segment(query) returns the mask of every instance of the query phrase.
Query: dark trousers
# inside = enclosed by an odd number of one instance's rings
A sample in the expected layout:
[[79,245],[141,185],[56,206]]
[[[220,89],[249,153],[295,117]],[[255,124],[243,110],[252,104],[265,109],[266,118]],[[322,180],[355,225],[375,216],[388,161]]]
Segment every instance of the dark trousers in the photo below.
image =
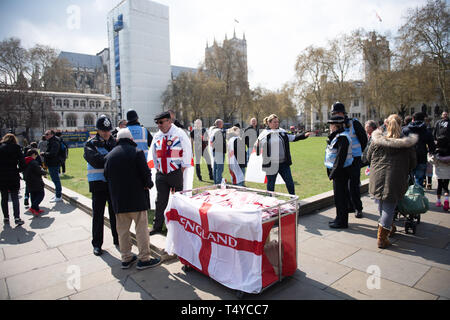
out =
[[286,187],[290,195],[295,195],[295,188],[294,183],[291,172],[290,166],[289,166],[285,163],[281,163],[280,165],[279,163],[279,168],[277,174],[273,175],[267,175],[267,191],[271,191],[273,192],[275,188],[275,185],[278,173],[279,173],[282,178],[286,184]]
[[167,206],[171,190],[172,188],[177,192],[183,190],[183,174],[181,169],[180,169],[166,175],[160,172],[157,172],[156,177],[156,184],[157,192],[155,216],[153,224],[153,230],[161,230],[163,226],[164,222],[164,212]]
[[34,191],[30,192],[31,202],[31,208],[37,211],[39,211],[39,206],[43,199],[44,199],[45,193],[44,189],[43,189],[39,191]]
[[347,226],[348,224],[348,214],[349,210],[348,206],[350,197],[348,186],[349,182],[349,173],[344,173],[338,176],[333,179],[334,200],[336,208],[336,217],[335,221],[340,224]]
[[350,200],[348,206],[351,211],[356,210],[361,211],[363,208],[360,193],[360,189],[361,181],[360,183],[361,167],[361,157],[354,157],[353,162],[350,168],[350,177],[348,185],[350,196]]
[[438,179],[437,195],[440,196],[442,195],[442,190],[444,190],[444,193],[448,194],[449,192],[449,179]]
[[101,248],[103,241],[104,218],[104,214],[106,203],[108,201],[108,206],[109,216],[112,234],[114,243],[118,245],[118,235],[116,227],[116,217],[112,205],[109,193],[106,189],[105,191],[96,191],[92,192],[93,223],[92,226],[92,243],[93,247],[97,247]]
[[3,188],[5,189],[1,189],[1,205],[4,217],[5,218],[9,218],[8,197],[8,193],[11,194],[11,198],[13,205],[14,218],[19,220],[20,216],[19,205],[18,190],[10,190],[9,192],[8,188]]
[[201,172],[201,165],[200,167],[202,157],[204,158],[207,164],[210,179],[213,180],[213,174],[211,162],[211,158],[209,152],[207,148],[203,149],[204,150],[195,148],[195,162],[196,174],[200,181],[202,179]]

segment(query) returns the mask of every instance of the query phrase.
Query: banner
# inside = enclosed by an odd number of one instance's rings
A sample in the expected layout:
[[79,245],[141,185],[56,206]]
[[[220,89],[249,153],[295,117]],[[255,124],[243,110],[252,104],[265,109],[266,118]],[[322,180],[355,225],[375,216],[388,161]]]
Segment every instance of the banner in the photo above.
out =
[[77,148],[84,147],[84,145],[90,137],[89,132],[85,131],[81,132],[61,132],[62,138],[69,148]]
[[166,224],[168,231],[166,242],[166,251],[170,254],[175,254],[185,260],[208,276],[229,288],[249,293],[259,293],[262,288],[262,258],[264,247],[262,240],[263,233],[261,215],[261,210],[246,211],[242,209],[234,210],[224,207],[192,199],[176,192],[169,201],[165,214]]

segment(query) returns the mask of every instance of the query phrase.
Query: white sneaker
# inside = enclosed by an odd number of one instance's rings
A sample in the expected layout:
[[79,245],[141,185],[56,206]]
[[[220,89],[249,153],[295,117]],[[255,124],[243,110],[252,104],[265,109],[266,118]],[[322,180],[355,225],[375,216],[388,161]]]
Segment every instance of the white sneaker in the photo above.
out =
[[51,199],[50,202],[59,202],[63,201],[62,198],[63,197],[55,197]]

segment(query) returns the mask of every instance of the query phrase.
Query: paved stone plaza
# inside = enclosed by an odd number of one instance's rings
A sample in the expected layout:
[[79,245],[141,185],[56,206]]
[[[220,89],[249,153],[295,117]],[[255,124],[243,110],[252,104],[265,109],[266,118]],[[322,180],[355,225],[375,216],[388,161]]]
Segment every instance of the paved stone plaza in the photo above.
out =
[[[298,229],[298,269],[294,276],[286,279],[257,295],[246,295],[244,299],[280,300],[307,299],[319,300],[362,299],[418,299],[423,300],[450,299],[450,214],[434,208],[435,190],[427,191],[431,209],[422,218],[415,235],[405,234],[402,221],[397,222],[398,232],[391,240],[393,244],[390,248],[383,250],[376,247],[377,219],[376,205],[368,196],[363,196],[364,210],[364,219],[357,219],[351,214],[348,230],[331,230],[327,223],[335,216],[334,208],[325,209],[315,214],[300,217]],[[68,202],[54,204],[49,202],[53,194],[47,189],[42,207],[46,212],[41,217],[35,218],[25,210],[21,199],[21,215],[26,224],[17,228],[13,221],[8,225],[0,224],[0,300],[10,299],[131,300],[175,299],[179,300],[222,299],[231,300],[236,299],[235,292],[194,271],[185,273],[180,262],[176,260],[167,261],[157,268],[138,271],[134,267],[122,271],[119,251],[113,244],[110,230],[105,228],[104,253],[101,257],[93,256],[91,242],[91,216]],[[162,236],[152,236],[151,243],[163,242]],[[381,277],[380,281],[371,273],[378,269]],[[10,202],[10,215],[12,218],[12,206]]]

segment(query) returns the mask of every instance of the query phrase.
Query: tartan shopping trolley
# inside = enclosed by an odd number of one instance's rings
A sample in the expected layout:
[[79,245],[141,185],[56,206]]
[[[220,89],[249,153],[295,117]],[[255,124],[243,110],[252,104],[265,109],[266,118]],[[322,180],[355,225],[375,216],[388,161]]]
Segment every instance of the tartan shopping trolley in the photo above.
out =
[[176,254],[183,265],[183,271],[197,270],[225,286],[235,290],[238,298],[242,298],[246,293],[257,294],[288,277],[293,275],[297,269],[297,228],[299,205],[298,196],[229,185],[214,185],[176,193],[172,195],[165,213],[166,225],[168,229],[166,251],[170,254]]

